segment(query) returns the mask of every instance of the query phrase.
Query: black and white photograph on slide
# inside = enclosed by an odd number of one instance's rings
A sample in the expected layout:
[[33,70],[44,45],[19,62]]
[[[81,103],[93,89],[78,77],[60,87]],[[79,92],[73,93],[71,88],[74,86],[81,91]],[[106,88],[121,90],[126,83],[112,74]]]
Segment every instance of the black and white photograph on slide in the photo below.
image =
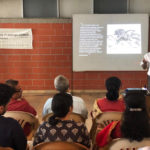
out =
[[141,24],[108,24],[107,27],[107,54],[141,54]]

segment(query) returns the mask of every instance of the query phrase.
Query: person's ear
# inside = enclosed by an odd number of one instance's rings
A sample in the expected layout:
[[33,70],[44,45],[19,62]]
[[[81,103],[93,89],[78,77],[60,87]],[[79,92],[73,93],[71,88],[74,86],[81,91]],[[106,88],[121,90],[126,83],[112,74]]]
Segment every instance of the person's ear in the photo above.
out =
[[69,111],[71,114],[73,110],[73,106],[70,106]]
[[66,92],[69,93],[70,93],[70,89],[68,88]]
[[5,109],[5,108],[2,104],[0,107],[0,114],[4,114],[3,113]]

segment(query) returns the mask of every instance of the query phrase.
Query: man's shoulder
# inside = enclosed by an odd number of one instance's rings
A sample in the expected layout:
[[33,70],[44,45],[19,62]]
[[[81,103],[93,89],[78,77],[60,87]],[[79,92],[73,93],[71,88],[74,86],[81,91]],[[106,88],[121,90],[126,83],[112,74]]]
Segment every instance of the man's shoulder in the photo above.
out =
[[45,101],[51,101],[52,99],[52,97],[50,97]]
[[150,55],[150,52],[148,52],[144,55]]
[[146,57],[150,57],[150,52],[149,52],[145,54],[144,57],[146,60]]
[[2,122],[9,124],[10,126],[14,125],[18,125],[18,121],[14,119],[9,117],[4,117],[4,115],[1,119],[1,123]]
[[24,98],[20,98],[16,100],[13,99],[13,101],[12,99],[13,103],[17,104],[22,103],[20,104],[24,103],[22,104],[27,103],[29,102]]
[[17,100],[19,105],[19,103],[26,106],[27,104],[27,106],[30,105],[28,101],[24,98],[19,99],[21,100]]
[[52,102],[52,97],[48,98],[45,102],[45,104],[48,104]]
[[78,101],[85,101],[80,97],[76,96],[72,96],[73,98],[73,100]]

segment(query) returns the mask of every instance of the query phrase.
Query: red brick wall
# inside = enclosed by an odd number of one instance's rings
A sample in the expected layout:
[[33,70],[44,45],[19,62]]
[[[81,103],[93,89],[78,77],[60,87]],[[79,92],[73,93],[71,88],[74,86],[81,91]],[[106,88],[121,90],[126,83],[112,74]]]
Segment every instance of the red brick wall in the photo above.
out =
[[15,79],[19,80],[24,89],[29,90],[43,90],[54,89],[53,82],[56,75],[62,74],[68,77],[70,81],[71,88],[75,90],[91,90],[95,89],[97,90],[101,90],[105,89],[104,84],[107,77],[112,76],[118,76],[122,80],[123,84],[122,88],[131,87],[141,87],[145,85],[147,81],[147,77],[146,72],[134,71],[133,72],[129,71],[121,71],[117,72],[113,71],[108,72],[104,71],[84,72],[77,72],[73,73],[72,70],[72,23],[1,23],[0,28],[32,28],[33,34],[33,49],[31,50],[23,49],[19,50],[7,49],[0,49],[0,82],[3,82],[8,79]]

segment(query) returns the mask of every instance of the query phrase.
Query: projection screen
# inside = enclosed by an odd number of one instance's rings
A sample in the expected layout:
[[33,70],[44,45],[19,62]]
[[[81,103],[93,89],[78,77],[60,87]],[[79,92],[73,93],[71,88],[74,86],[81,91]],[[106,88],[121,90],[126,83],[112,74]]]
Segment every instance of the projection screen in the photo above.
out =
[[148,51],[148,38],[149,18],[148,14],[74,14],[73,17],[73,71],[138,71],[142,70],[140,63],[142,59],[144,54]]

